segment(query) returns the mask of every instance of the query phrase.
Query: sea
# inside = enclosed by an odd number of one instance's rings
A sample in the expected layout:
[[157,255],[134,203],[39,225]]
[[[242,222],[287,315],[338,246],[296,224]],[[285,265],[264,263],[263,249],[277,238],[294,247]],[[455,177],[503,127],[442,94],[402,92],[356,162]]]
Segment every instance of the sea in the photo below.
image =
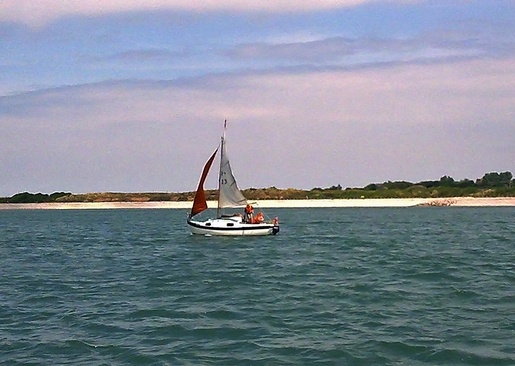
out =
[[267,209],[266,215],[279,217],[282,231],[275,237],[210,237],[190,235],[186,225],[187,210],[167,209],[57,210],[0,210],[0,365],[411,365],[515,365],[515,207],[416,207],[408,208],[351,208]]

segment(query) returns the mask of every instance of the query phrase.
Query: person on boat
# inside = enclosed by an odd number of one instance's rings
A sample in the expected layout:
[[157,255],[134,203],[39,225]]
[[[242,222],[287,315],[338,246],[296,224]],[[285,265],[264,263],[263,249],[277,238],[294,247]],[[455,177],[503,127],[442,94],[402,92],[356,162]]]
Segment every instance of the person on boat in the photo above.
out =
[[249,204],[247,204],[244,211],[244,221],[247,223],[252,223],[253,219],[253,207]]
[[258,212],[260,213],[257,213],[256,217],[252,220],[252,223],[257,224],[262,223],[264,220],[264,216],[262,212]]

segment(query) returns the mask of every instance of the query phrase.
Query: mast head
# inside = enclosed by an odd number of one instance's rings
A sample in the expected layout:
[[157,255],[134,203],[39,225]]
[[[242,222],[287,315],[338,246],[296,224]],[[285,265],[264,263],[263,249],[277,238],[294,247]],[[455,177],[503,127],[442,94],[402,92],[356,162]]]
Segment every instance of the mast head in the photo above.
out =
[[224,121],[223,132],[221,138],[222,143],[224,142],[225,138],[227,124],[227,120],[225,118]]

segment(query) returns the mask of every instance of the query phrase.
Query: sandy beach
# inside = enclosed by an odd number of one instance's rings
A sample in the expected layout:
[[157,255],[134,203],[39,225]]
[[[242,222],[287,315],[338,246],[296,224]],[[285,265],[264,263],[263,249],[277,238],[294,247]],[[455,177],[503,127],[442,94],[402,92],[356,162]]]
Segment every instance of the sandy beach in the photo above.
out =
[[[441,207],[445,206],[460,207],[512,206],[515,206],[515,197],[476,198],[470,197],[458,197],[454,198],[437,198],[377,199],[354,199],[300,200],[264,200],[251,203],[257,208],[318,208],[341,207],[400,207],[433,206]],[[187,209],[191,208],[191,202],[174,202],[165,201],[161,202],[96,202],[74,203],[40,203],[18,204],[0,204],[0,209],[59,209],[63,210],[68,209]],[[209,208],[216,208],[216,201],[208,201]]]

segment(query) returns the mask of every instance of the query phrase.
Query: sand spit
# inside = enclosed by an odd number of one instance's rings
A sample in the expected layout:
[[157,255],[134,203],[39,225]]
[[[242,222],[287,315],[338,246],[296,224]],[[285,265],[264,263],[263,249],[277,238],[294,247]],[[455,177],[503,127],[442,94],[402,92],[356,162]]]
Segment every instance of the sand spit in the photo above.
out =
[[[356,199],[300,200],[267,200],[251,202],[257,208],[318,208],[341,207],[401,207],[430,206],[445,207],[443,206],[464,207],[503,206],[515,206],[515,197],[480,198],[466,197],[458,197],[454,198],[449,198],[429,199],[425,198],[389,199]],[[190,209],[192,202],[167,202],[95,202],[73,203],[41,203],[19,204],[0,204],[0,209],[28,209],[32,210],[41,209]],[[216,201],[209,201],[208,205],[211,209],[216,207]]]
[[458,198],[445,199],[431,200],[431,202],[438,201],[440,200],[446,202],[448,206],[471,207],[476,207],[499,206],[515,206],[515,197],[491,197],[493,198],[485,197],[478,198],[472,197],[456,197]]

